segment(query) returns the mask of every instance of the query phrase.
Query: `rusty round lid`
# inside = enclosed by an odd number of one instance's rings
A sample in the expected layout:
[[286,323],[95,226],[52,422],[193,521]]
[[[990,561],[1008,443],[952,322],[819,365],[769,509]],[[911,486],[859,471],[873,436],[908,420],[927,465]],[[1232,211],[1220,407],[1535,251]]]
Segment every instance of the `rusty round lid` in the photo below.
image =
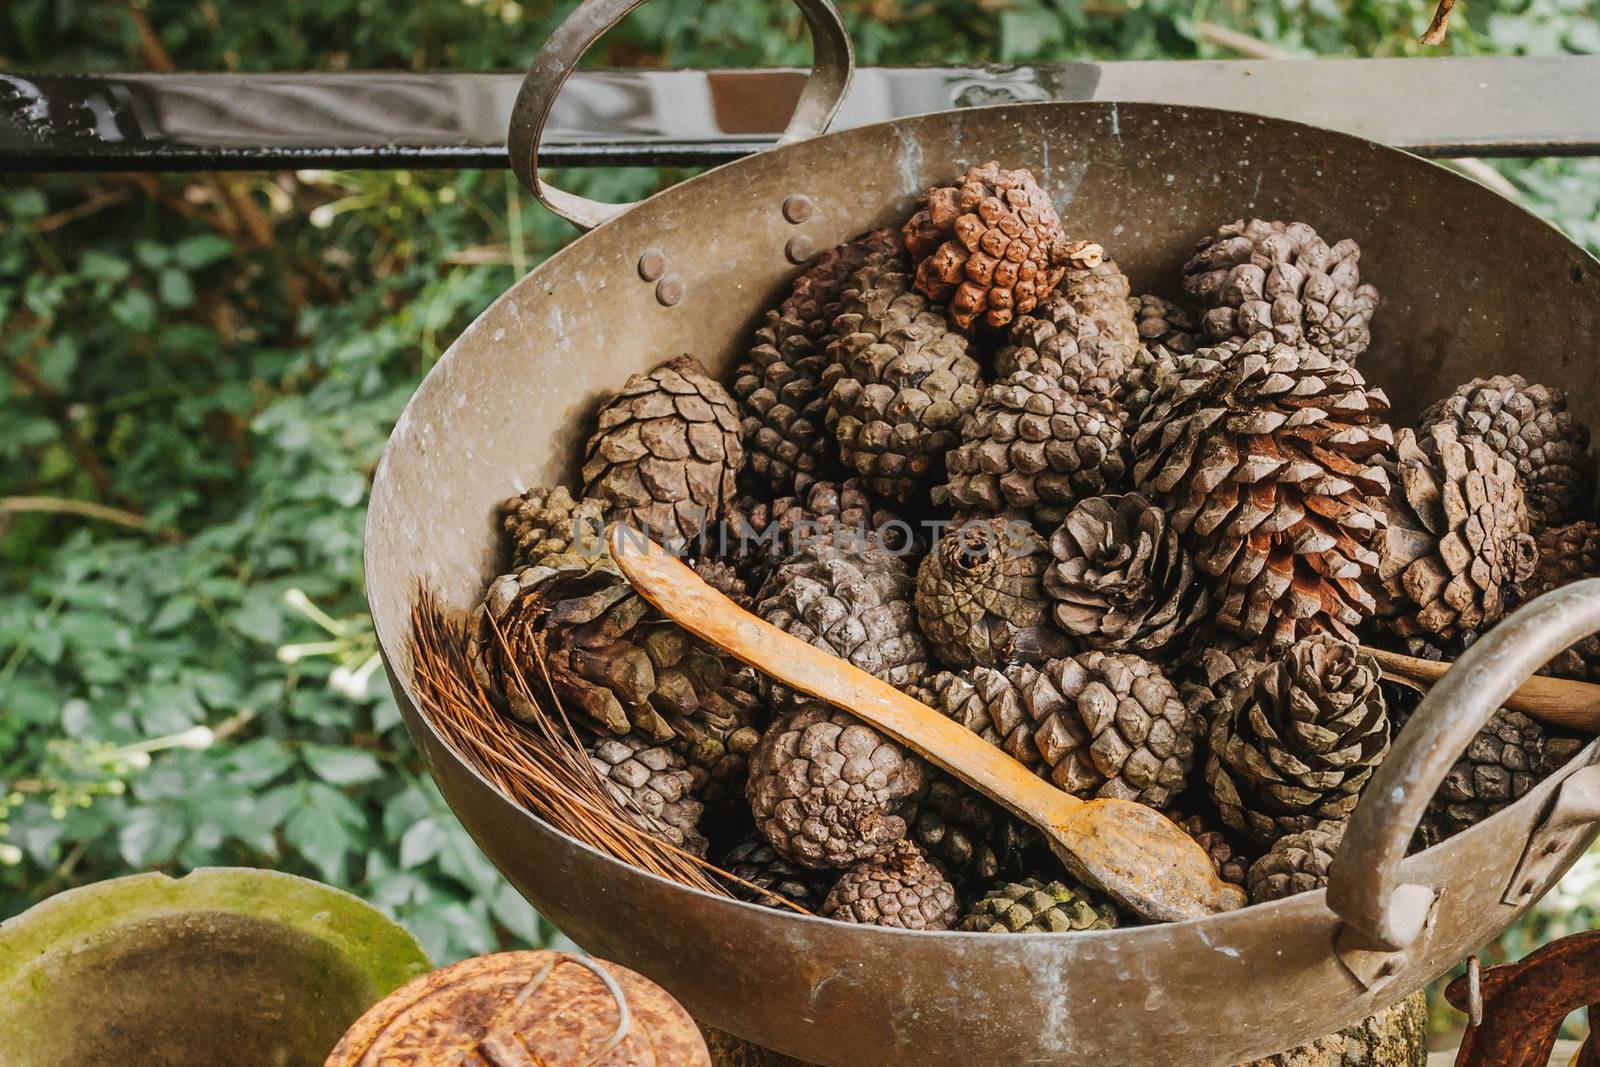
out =
[[555,951],[506,952],[467,960],[418,978],[375,1005],[352,1026],[327,1060],[326,1067],[419,1067],[446,1063],[463,1067],[536,1067],[583,1064],[592,1067],[710,1067],[711,1059],[702,1035],[687,1011],[659,986],[617,964]]

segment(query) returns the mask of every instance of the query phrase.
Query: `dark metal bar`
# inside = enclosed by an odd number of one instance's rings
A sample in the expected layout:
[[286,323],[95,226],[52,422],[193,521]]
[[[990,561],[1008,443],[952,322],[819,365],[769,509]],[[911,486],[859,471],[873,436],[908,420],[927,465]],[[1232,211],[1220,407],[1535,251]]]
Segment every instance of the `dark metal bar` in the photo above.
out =
[[[505,167],[505,133],[519,73],[368,73],[337,74],[38,76],[0,74],[0,171],[263,169],[295,167]],[[1257,112],[1339,129],[1436,157],[1600,154],[1600,55],[1547,58],[1491,58],[1081,63],[1027,67],[861,69],[836,124],[837,129],[947,108],[1022,101],[1103,100],[1183,103]],[[541,158],[553,165],[714,164],[757,151],[773,143],[798,95],[805,73],[796,70],[587,72],[574,76],[554,109]]]

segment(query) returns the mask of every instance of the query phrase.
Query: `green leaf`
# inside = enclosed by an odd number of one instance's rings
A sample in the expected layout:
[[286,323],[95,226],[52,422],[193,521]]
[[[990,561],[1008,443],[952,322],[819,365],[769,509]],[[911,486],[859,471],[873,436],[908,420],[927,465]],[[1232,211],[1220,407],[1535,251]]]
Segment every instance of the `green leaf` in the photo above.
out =
[[356,748],[306,744],[301,751],[302,756],[313,772],[321,779],[334,785],[350,786],[383,778],[383,768],[370,752]]
[[187,829],[177,810],[164,805],[154,807],[134,808],[119,830],[117,837],[119,850],[126,862],[135,869],[141,869],[170,860],[186,836]]
[[131,265],[124,259],[93,248],[85,250],[79,262],[79,270],[87,279],[106,284],[115,284],[125,279],[131,273]]
[[143,289],[128,289],[110,305],[110,314],[117,323],[129,330],[144,334],[153,329],[156,321],[157,311],[156,304]]
[[439,855],[446,845],[448,834],[431,815],[410,826],[401,837],[399,858],[402,869],[413,869],[421,866]]
[[162,303],[174,308],[188,308],[195,302],[195,293],[188,275],[179,270],[165,269],[160,272],[157,281],[158,294]]
[[219,235],[211,234],[200,234],[183,240],[175,247],[175,258],[179,265],[191,271],[207,267],[234,254],[234,247],[232,243]]

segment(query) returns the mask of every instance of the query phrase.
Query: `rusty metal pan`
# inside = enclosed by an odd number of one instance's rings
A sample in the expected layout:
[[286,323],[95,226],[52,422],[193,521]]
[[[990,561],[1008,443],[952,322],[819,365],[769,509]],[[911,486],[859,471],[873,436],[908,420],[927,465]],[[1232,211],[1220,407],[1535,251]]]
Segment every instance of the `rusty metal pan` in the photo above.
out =
[[[366,534],[366,582],[381,646],[404,718],[447,800],[488,856],[535,906],[583,946],[657,980],[706,1022],[810,1062],[833,1065],[1080,1063],[1225,1065],[1270,1053],[1347,1025],[1425,984],[1517,919],[1597,836],[1600,742],[1494,818],[1423,853],[1403,858],[1423,803],[1504,691],[1577,636],[1600,630],[1600,580],[1572,585],[1528,606],[1475,645],[1414,715],[1356,811],[1329,890],[1187,923],[1075,935],[992,936],[865,929],[719,899],[652,877],[582,846],[512,805],[450,751],[417,711],[404,652],[410,600],[419,580],[431,583],[451,609],[470,610],[501,565],[495,504],[528,485],[571,482],[596,404],[627,377],[687,350],[724,374],[742,354],[753,322],[809,253],[904,216],[923,187],[990,158],[1033,169],[1073,233],[1105,241],[1140,290],[1171,294],[1187,251],[1217,224],[1244,215],[1307,220],[1331,238],[1354,237],[1364,250],[1363,274],[1384,294],[1362,370],[1389,391],[1400,421],[1470,376],[1512,370],[1569,390],[1580,417],[1600,417],[1591,353],[1600,329],[1600,265],[1544,223],[1476,184],[1408,154],[1344,134],[1233,112],[1163,105],[1042,103],[939,113],[797,141],[701,175],[620,214],[592,204],[570,214],[606,221],[516,283],[462,334],[424,381],[397,424],[375,479]],[[639,0],[589,0],[592,33]],[[537,143],[527,126],[519,169],[533,173]],[[574,32],[564,44],[573,63],[590,37]],[[535,104],[555,90],[533,86]]]

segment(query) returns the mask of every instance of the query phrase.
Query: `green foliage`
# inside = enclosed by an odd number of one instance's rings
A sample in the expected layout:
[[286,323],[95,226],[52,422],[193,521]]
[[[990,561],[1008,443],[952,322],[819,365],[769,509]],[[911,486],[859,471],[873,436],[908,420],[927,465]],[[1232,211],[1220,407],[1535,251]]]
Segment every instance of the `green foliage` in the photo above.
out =
[[[423,774],[376,668],[361,595],[361,529],[369,480],[389,428],[422,375],[459,330],[517,276],[572,238],[573,229],[522,199],[504,173],[305,173],[156,178],[74,177],[0,182],[0,482],[5,498],[44,498],[0,513],[0,918],[70,885],[152,867],[174,871],[215,864],[269,865],[349,886],[407,924],[438,960],[546,939],[551,933],[483,859]],[[0,8],[0,70],[460,68],[521,67],[573,4],[510,0],[286,0],[271,7],[172,0],[11,0]],[[1413,0],[843,0],[861,63],[995,63],[1099,58],[1228,57],[1208,26],[1239,30],[1291,55],[1412,55],[1432,2]],[[653,0],[609,35],[588,64],[657,66],[805,64],[810,51],[802,21],[784,0]],[[1534,54],[1600,50],[1593,0],[1468,0],[1446,51]],[[1593,160],[1500,164],[1531,207],[1600,251],[1600,171]],[[606,200],[639,197],[679,178],[673,172],[561,173],[561,183]]]

